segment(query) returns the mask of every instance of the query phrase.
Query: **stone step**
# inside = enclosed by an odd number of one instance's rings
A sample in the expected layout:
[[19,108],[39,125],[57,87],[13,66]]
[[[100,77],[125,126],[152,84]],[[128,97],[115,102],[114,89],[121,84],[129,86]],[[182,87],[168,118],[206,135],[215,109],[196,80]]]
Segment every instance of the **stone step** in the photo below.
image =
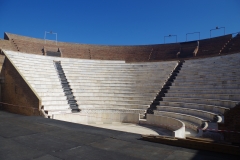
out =
[[100,75],[125,75],[129,76],[140,75],[144,75],[148,76],[161,74],[164,75],[168,75],[173,71],[171,70],[164,70],[164,71],[153,69],[155,70],[147,70],[145,71],[141,70],[135,71],[131,71],[131,72],[126,70],[125,72],[123,71],[119,72],[116,70],[115,70],[111,72],[106,72],[94,70],[81,70],[83,71],[76,69],[75,70],[75,71],[71,69],[72,70],[68,69],[70,70],[67,69],[64,69],[64,73],[70,75],[89,75],[93,74]]
[[155,80],[140,80],[142,79],[136,80],[97,80],[99,79],[93,80],[70,80],[69,78],[68,82],[72,84],[74,83],[75,84],[82,84],[80,83],[84,84],[89,83],[106,84],[112,83],[119,84],[137,84],[142,83],[146,84],[151,83],[156,84],[163,83],[166,81],[164,80],[159,79]]
[[129,113],[142,114],[146,113],[146,110],[142,109],[110,109],[112,108],[106,109],[101,109],[97,108],[95,109],[81,109],[81,113],[91,113],[89,114],[94,113]]
[[54,89],[52,88],[56,89],[60,89],[63,87],[59,84],[60,85],[53,85],[49,84],[51,85],[45,84],[31,84],[31,86],[33,86],[35,88],[45,88]]
[[[197,134],[199,132],[199,128],[200,128],[198,124],[193,122],[181,119],[181,120],[185,125],[185,130],[186,132],[189,128],[190,129],[196,132]],[[206,123],[205,121],[204,123]]]
[[[239,64],[238,64],[234,62],[234,64],[232,61],[232,64],[228,66],[220,64],[218,66],[216,65],[210,65],[208,64],[207,66],[201,65],[187,65],[185,62],[184,65],[182,67],[183,71],[187,70],[186,71],[194,72],[194,69],[195,71],[197,70],[196,69],[201,68],[198,70],[197,71],[202,72],[207,71],[219,71],[230,70],[234,70],[239,67]],[[219,67],[220,66],[222,67]]]
[[49,105],[47,106],[54,105],[68,105],[68,104],[67,100],[61,100],[55,101],[51,100],[47,101],[49,100],[42,100],[42,104],[45,106]]
[[60,86],[60,81],[59,80],[57,81],[33,81],[32,80],[28,81],[30,84],[35,85],[46,85],[44,84],[49,85],[54,85],[59,84]]
[[42,71],[37,72],[35,71],[36,72],[27,70],[21,70],[20,68],[21,73],[25,75],[25,76],[34,77],[46,77],[51,76],[49,77],[54,77],[58,76],[56,73],[52,72],[46,72],[42,70]]
[[44,92],[44,93],[48,92],[53,93],[63,93],[63,89],[62,88],[60,89],[53,89],[49,88],[51,89],[47,88],[40,88],[36,89],[37,93],[41,92],[40,93]]
[[153,102],[151,101],[146,101],[142,100],[144,101],[134,100],[117,100],[119,101],[108,99],[110,100],[90,100],[92,101],[86,100],[82,100],[84,99],[79,100],[77,98],[76,96],[76,100],[78,100],[78,101],[78,105],[81,105],[79,106],[87,104],[89,105],[102,104],[113,105],[118,104],[125,105],[123,104],[129,105],[127,104],[142,105],[149,105]]
[[42,65],[36,66],[37,65],[31,66],[27,65],[29,67],[27,68],[26,69],[26,65],[22,65],[23,66],[19,65],[16,65],[18,69],[22,70],[29,71],[41,72],[45,70],[51,70],[55,69],[54,66],[47,66],[43,67]]
[[134,96],[125,97],[109,96],[104,96],[106,97],[100,96],[94,96],[90,97],[92,96],[86,97],[88,96],[83,97],[79,96],[76,96],[75,99],[76,100],[80,102],[83,100],[85,101],[89,100],[90,101],[99,101],[97,100],[102,101],[112,100],[119,101],[129,100],[140,101],[145,101],[149,102],[154,100],[156,98],[154,97],[132,97]]
[[68,104],[73,104],[74,102],[74,104],[78,101],[74,99],[69,100],[68,98],[67,102],[68,100]]
[[74,100],[75,104],[77,102],[75,98],[76,97],[67,97],[68,102],[69,101]]
[[66,110],[70,109],[70,107],[67,103],[66,105],[44,105],[44,109],[45,111],[52,110]]
[[200,86],[202,85],[196,86],[198,85],[194,86],[195,85],[191,86],[190,85],[188,86],[170,86],[171,89],[184,89],[182,90],[191,89],[189,88],[194,89],[199,89],[197,88],[201,89],[199,88],[204,89],[240,89],[240,85],[234,84],[230,85],[226,85],[225,84],[221,85],[204,85]]
[[77,104],[75,103],[69,103],[70,108],[73,109],[79,109]]
[[173,82],[176,83],[183,84],[187,83],[185,84],[190,83],[208,83],[206,82],[215,83],[226,84],[233,83],[237,83],[238,81],[238,79],[220,80],[222,79],[213,79],[210,81],[203,79],[187,79],[185,80],[177,79]]
[[180,102],[192,103],[205,104],[221,106],[228,108],[232,108],[235,107],[238,102],[238,101],[225,100],[217,99],[208,99],[196,98],[192,98],[176,97],[163,97],[163,101],[167,101]]
[[77,76],[73,77],[68,77],[67,75],[68,82],[72,82],[76,81],[74,82],[87,81],[98,81],[96,80],[101,81],[121,81],[125,82],[124,81],[128,82],[133,81],[150,81],[148,82],[152,81],[157,80],[163,81],[163,82],[167,80],[169,76],[161,77],[86,77],[88,76],[84,77]]
[[86,97],[127,97],[125,98],[130,97],[140,97],[138,98],[145,97],[156,97],[157,94],[155,93],[143,93],[135,92],[137,93],[132,92],[128,93],[127,92],[123,93],[116,93],[100,92],[93,92],[85,93],[87,92],[83,93],[85,92],[81,93],[83,92],[79,93],[74,93],[75,96]]
[[70,90],[64,90],[64,93],[66,96],[73,95],[73,92]]
[[161,73],[149,75],[141,74],[129,75],[125,74],[119,75],[121,74],[97,74],[93,73],[85,74],[70,74],[66,73],[65,76],[66,74],[67,79],[84,79],[86,76],[87,80],[89,77],[89,79],[94,78],[96,79],[101,78],[111,78],[128,79],[136,79],[140,78],[151,79],[156,79],[161,78],[165,79],[171,75],[167,74],[161,74]]
[[51,96],[47,97],[41,97],[42,101],[45,101],[43,102],[48,101],[67,101],[67,98],[63,95],[61,96],[53,96],[49,97]]
[[49,79],[54,79],[58,78],[58,75],[56,74],[50,74],[52,73],[48,74],[38,74],[40,73],[36,74],[36,72],[34,73],[30,73],[26,71],[27,72],[22,72],[21,70],[21,72],[25,77],[34,78],[49,78],[47,79],[51,78]]
[[203,78],[207,80],[210,79],[216,79],[216,78],[220,80],[222,79],[226,79],[230,80],[235,79],[240,77],[240,75],[224,75],[224,76],[216,74],[212,74],[198,75],[190,75],[182,74],[182,73],[178,75],[177,78],[178,79],[194,79],[194,77],[197,81],[199,79],[203,79]]
[[215,105],[204,104],[194,103],[181,102],[167,101],[161,101],[160,104],[160,106],[169,106],[178,107],[189,108],[194,109],[203,110],[215,113],[219,115],[224,115],[225,112],[229,110],[229,108]]
[[[207,62],[201,63],[193,63],[186,61],[185,60],[184,67],[191,67],[189,66],[194,67],[198,67],[207,68],[208,66],[210,67],[219,68],[218,66],[221,65],[223,67],[232,67],[236,65],[240,65],[236,62],[239,62],[235,59],[236,60],[226,60],[226,59],[222,61],[220,60],[218,60],[218,61],[214,63],[215,62],[212,62],[208,63],[210,62],[205,63]],[[232,63],[229,63],[230,62]]]
[[146,110],[149,106],[150,105],[133,104],[123,104],[117,103],[119,104],[78,104],[78,107],[81,109],[111,109],[109,108],[114,109],[142,109]]
[[195,116],[212,121],[217,121],[218,123],[222,122],[222,118],[216,114],[212,112],[202,110],[187,108],[180,107],[164,106],[157,106],[157,110],[159,111],[163,111],[179,113]]
[[[210,62],[196,63],[192,63],[188,61],[185,61],[184,66],[185,67],[191,67],[189,66],[194,67],[200,67],[204,68],[211,67],[217,68],[220,64],[222,67],[231,67],[237,65],[238,65],[240,64],[236,62],[239,62],[235,60],[226,60],[226,59],[222,61],[217,61],[216,63]],[[230,63],[225,63],[227,62],[232,62]]]
[[45,111],[47,111],[49,116],[56,115],[54,114],[59,114],[72,113],[72,110],[70,109],[63,109],[59,110],[61,109],[57,110],[58,109],[54,110],[49,110],[51,109],[47,110]]
[[184,93],[188,94],[190,93],[194,94],[194,93],[198,94],[202,93],[205,94],[203,93],[210,94],[225,94],[223,93],[228,94],[240,94],[240,89],[235,89],[237,88],[233,89],[213,89],[197,88],[185,88],[177,89],[171,88],[169,91],[169,93]]
[[74,94],[75,95],[83,93],[83,94],[100,93],[113,94],[111,93],[116,94],[135,94],[133,95],[140,94],[146,94],[144,93],[149,94],[147,93],[152,94],[153,94],[157,95],[159,91],[160,90],[137,90],[126,88],[128,89],[121,88],[123,89],[117,90],[113,88],[114,89],[104,89],[106,90],[102,89],[73,89],[72,91]]
[[62,92],[38,92],[37,94],[41,97],[53,97],[64,96],[64,93]]
[[70,69],[72,68],[67,68],[66,70],[64,67],[64,73],[67,74],[76,74],[80,73],[91,72],[105,74],[128,74],[145,74],[149,75],[150,74],[156,74],[160,73],[169,74],[171,73],[173,69],[163,69],[159,68],[151,69],[143,69],[145,70],[139,69],[120,69],[122,68],[115,70],[117,69],[105,69],[107,70],[100,68],[93,69],[85,68],[80,68],[73,70]]
[[102,69],[145,69],[158,68],[158,67],[162,69],[166,68],[167,70],[170,67],[174,68],[174,65],[178,63],[174,63],[162,64],[160,63],[156,65],[152,64],[148,65],[147,64],[143,64],[137,65],[139,64],[135,63],[131,65],[126,63],[126,64],[119,65],[113,64],[115,65],[106,64],[108,65],[96,65],[98,64],[93,65],[89,65],[75,64],[68,64],[62,63],[62,68],[63,66],[64,70],[68,68],[83,68],[85,67],[89,69],[101,68]]
[[[98,92],[106,92],[111,93],[128,92],[132,92],[137,93],[135,92],[144,93],[158,93],[161,89],[161,87],[159,87],[158,91],[156,88],[158,87],[112,87],[96,86],[97,87],[93,86],[88,86],[74,87],[73,85],[73,89],[72,91],[75,95],[75,93],[79,93],[83,92],[81,93]],[[44,89],[38,89],[40,91]]]
[[175,81],[177,82],[172,83],[172,86],[184,86],[188,85],[186,86],[190,85],[188,86],[195,85],[230,85],[235,84],[240,85],[240,81],[234,80],[236,81],[200,81],[190,82],[192,81],[185,82],[181,82]]
[[79,88],[87,86],[92,87],[127,87],[136,88],[134,87],[141,88],[147,87],[154,88],[163,88],[161,87],[165,84],[163,83],[99,83],[101,82],[97,83],[89,83],[85,82],[87,83],[82,82],[80,83],[75,83],[71,82],[69,83],[72,88]]
[[230,100],[236,101],[240,101],[240,95],[238,94],[211,94],[201,93],[203,94],[198,93],[200,94],[194,93],[183,93],[179,92],[181,93],[166,93],[165,96],[168,97],[177,97],[192,98],[214,99]]
[[[182,68],[181,70],[181,74],[192,75],[201,75],[212,74],[223,75],[236,74],[240,74],[237,72],[238,70],[237,68],[239,67],[234,67],[236,68],[228,69],[224,69],[220,68],[223,70],[216,70],[210,69],[208,68],[207,70],[203,70],[202,68],[196,70],[196,68],[195,68],[191,70],[187,68]],[[225,72],[224,70],[229,70],[229,72]]]
[[[170,117],[185,121],[190,122],[195,125],[198,125],[196,126],[201,128],[202,125],[206,122],[208,121],[205,119],[200,118],[195,116],[193,116],[186,114],[178,113],[163,111],[159,111],[155,110],[154,113],[154,115],[161,115]],[[188,127],[187,125],[186,127]]]
[[[125,68],[146,68],[157,67],[161,66],[166,67],[170,65],[145,65],[141,67],[136,65],[118,64],[107,64],[109,63],[103,64],[89,64],[85,63],[77,65],[75,64],[69,64],[63,63],[61,64],[63,68],[69,68],[67,67],[78,68],[82,68],[86,67],[91,68],[114,68],[118,67]],[[53,61],[51,60],[40,61],[35,59],[30,59],[26,60],[18,58],[10,58],[14,61],[19,65],[25,65],[27,63],[31,66],[42,66],[40,65],[44,66],[42,67],[53,66]],[[64,59],[62,59],[61,62],[64,62]],[[34,64],[30,63],[34,61],[35,62]]]
[[54,78],[48,78],[40,77],[42,78],[34,77],[35,78],[31,77],[25,77],[26,80],[32,83],[39,82],[43,82],[41,83],[48,82],[59,82],[60,85],[60,79],[58,77]]

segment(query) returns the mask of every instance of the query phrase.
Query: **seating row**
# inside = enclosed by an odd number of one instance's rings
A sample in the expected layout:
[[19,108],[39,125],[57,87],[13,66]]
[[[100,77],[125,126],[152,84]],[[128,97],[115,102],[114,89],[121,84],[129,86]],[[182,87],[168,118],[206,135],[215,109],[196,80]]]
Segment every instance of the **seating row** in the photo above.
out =
[[211,129],[217,129],[217,123],[224,123],[224,113],[238,104],[240,100],[240,84],[239,80],[240,76],[240,72],[238,71],[240,67],[240,54],[239,54],[224,55],[226,56],[208,58],[193,60],[186,60],[176,78],[170,87],[168,91],[159,103],[156,110],[153,114],[160,115],[169,116],[174,118],[178,118],[186,123],[186,127],[195,128],[195,129],[200,127],[207,126]]
[[9,51],[5,51],[7,56],[15,65],[41,98],[44,109],[48,114],[67,113],[71,112],[67,99],[63,91],[63,87],[59,79],[59,76],[55,68],[54,62],[59,60],[63,69],[60,74],[64,73],[68,82],[79,109],[81,110],[94,109],[106,109],[110,110],[117,109],[125,109],[134,110],[138,109],[144,112],[152,102],[178,63],[176,61],[147,63],[126,63],[122,61],[85,60],[77,59],[42,56]]

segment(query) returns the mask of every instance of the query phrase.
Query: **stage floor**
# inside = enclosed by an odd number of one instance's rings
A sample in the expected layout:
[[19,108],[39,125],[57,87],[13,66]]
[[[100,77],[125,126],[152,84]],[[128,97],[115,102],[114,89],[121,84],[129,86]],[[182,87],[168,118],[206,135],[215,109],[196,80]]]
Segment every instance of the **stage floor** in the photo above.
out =
[[137,134],[126,132],[106,129],[90,126],[42,118],[43,117],[24,116],[1,111],[0,112],[0,160],[25,160],[29,159],[42,160],[56,160],[67,159],[71,160],[80,159],[125,159],[144,159],[171,160],[196,159],[235,159],[240,158],[230,155],[217,153],[183,148],[139,140],[141,134]]

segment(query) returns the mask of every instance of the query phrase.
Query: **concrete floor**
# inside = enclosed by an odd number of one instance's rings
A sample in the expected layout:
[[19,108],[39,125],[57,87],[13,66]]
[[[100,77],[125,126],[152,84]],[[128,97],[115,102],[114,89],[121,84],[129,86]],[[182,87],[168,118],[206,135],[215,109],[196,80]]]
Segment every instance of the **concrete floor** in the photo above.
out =
[[212,152],[189,149],[139,140],[140,135],[131,133],[111,130],[78,124],[77,124],[39,117],[34,117],[18,115],[0,111],[0,160],[26,160],[30,159],[39,160],[61,160],[65,159],[68,160],[89,159],[87,160],[96,159],[96,160],[103,159],[134,159],[179,160],[191,159],[195,160],[200,159],[198,160],[229,159],[238,159],[240,158],[232,155],[230,155]]
[[[108,129],[112,130],[121,131],[125,132],[138,134],[153,135],[159,135],[168,136],[172,136],[172,131],[169,130],[164,128],[147,125],[143,125],[127,123],[122,123],[114,122],[111,124],[105,124],[100,122],[95,124],[90,124],[78,123],[80,124],[87,125],[95,127]],[[187,128],[185,128],[186,132],[185,132],[186,137],[188,136],[195,137],[197,136],[197,132],[191,129]]]
[[107,124],[99,123],[97,124],[87,124],[85,125],[93,126],[95,127],[108,129],[113,130],[127,132],[129,133],[142,134],[160,135],[164,135],[171,136],[172,134],[173,133],[169,130],[163,128],[157,127],[146,125],[142,125],[127,123],[119,123]]

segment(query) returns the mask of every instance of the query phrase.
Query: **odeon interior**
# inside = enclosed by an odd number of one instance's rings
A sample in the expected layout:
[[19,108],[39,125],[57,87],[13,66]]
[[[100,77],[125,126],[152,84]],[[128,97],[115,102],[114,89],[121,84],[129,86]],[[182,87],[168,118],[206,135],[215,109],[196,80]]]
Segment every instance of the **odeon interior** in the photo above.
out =
[[4,32],[4,39],[0,39],[1,59],[1,109],[9,112],[31,116],[42,116],[47,118],[89,125],[100,124],[108,124],[115,125],[119,123],[126,123],[164,128],[170,131],[170,136],[182,138],[189,136],[223,138],[229,141],[237,141],[237,138],[225,133],[213,132],[219,130],[240,131],[239,123],[240,81],[240,33],[230,34],[212,38],[186,42],[165,44],[125,46],[94,45],[49,41]]

